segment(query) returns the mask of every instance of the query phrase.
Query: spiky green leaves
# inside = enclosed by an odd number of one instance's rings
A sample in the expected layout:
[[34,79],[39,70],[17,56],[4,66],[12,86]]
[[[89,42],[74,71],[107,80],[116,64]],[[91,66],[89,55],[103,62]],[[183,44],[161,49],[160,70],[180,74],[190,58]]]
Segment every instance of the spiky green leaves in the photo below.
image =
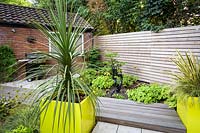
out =
[[[81,44],[77,45],[80,35],[84,32],[87,27],[82,25],[82,20],[78,21],[78,14],[74,14],[73,17],[68,16],[73,13],[67,13],[67,8],[69,8],[66,0],[54,0],[54,6],[50,6],[48,11],[50,18],[50,26],[46,26],[38,24],[38,27],[45,36],[51,40],[51,45],[55,48],[54,52],[46,53],[42,53],[45,55],[55,60],[58,67],[56,67],[57,74],[53,78],[46,82],[40,85],[37,89],[38,90],[37,95],[37,101],[41,101],[43,99],[40,105],[40,112],[43,112],[45,120],[45,112],[48,112],[48,108],[51,104],[51,102],[55,102],[54,106],[53,117],[53,124],[50,128],[54,131],[55,126],[59,132],[59,128],[63,128],[63,132],[68,132],[73,133],[75,128],[76,120],[75,108],[75,104],[80,104],[81,100],[82,100],[80,95],[84,94],[85,97],[90,95],[90,100],[92,101],[93,107],[95,106],[96,98],[91,89],[76,76],[73,76],[79,73],[80,69],[78,69],[80,63],[76,64],[80,54],[78,49]],[[79,106],[79,107],[81,111],[81,106]],[[71,127],[67,129],[66,127]],[[70,20],[66,19],[70,18]]]
[[179,53],[178,51],[178,56],[174,59],[171,60],[176,64],[176,65],[180,73],[174,73],[173,76],[175,77],[177,84],[175,88],[176,92],[177,90],[178,95],[183,96],[200,97],[200,61],[198,57],[191,53],[187,53],[186,51],[185,55],[181,55],[180,51]]

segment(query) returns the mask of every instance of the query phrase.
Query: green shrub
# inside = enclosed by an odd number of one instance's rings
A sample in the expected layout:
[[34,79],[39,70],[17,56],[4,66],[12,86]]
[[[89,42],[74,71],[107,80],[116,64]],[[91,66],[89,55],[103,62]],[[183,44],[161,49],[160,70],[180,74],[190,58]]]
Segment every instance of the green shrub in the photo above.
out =
[[18,101],[20,101],[18,95],[14,96],[16,97],[9,96],[5,97],[7,96],[0,95],[0,121],[4,121],[8,115],[9,116],[11,114],[12,110],[21,104],[22,103]]
[[114,81],[111,76],[98,76],[97,78],[92,81],[92,88],[95,89],[110,89],[114,83]]
[[146,104],[153,103],[155,103],[166,100],[168,97],[169,92],[169,88],[167,86],[163,86],[156,84],[152,84],[150,85],[143,85],[135,89],[131,90],[129,90],[127,91],[128,99],[139,102],[142,102]]
[[104,76],[102,75],[107,76],[112,74],[112,70],[111,66],[106,65],[104,66],[99,68],[98,73],[98,75],[101,75]]
[[[29,107],[30,106],[21,106],[17,108],[16,107],[14,114],[10,115],[6,120],[4,125],[3,126],[4,130],[7,131],[11,131],[11,133],[15,133],[14,131],[31,131],[31,133],[34,131],[35,132],[39,131],[39,119],[37,119],[38,114],[34,112],[33,113],[34,109]],[[18,132],[20,133],[22,132]],[[28,133],[30,132],[26,132]]]
[[118,57],[118,53],[112,52],[107,52],[105,55],[106,59],[108,60],[107,63],[108,64],[112,67],[113,67],[117,68],[117,72],[120,73],[122,72],[121,68],[124,64],[125,66],[125,62],[123,62],[119,61],[115,58]]
[[89,50],[87,54],[86,55],[87,64],[89,68],[97,68],[101,65],[100,56],[100,50],[96,48],[92,48],[94,49]]
[[123,85],[126,89],[127,88],[135,83],[136,83],[136,82],[138,79],[138,77],[127,74],[123,74]]
[[95,69],[89,68],[87,69],[86,69],[81,73],[81,77],[80,77],[82,81],[83,81],[89,86],[93,85],[92,84],[92,82],[95,78],[96,80],[97,75],[97,71]]
[[[20,93],[20,89],[16,89],[11,91],[14,91],[12,92],[7,92],[6,94],[2,93],[0,93],[0,122],[5,120],[8,116],[12,114],[13,110],[14,110],[20,106],[21,106],[22,103],[30,96],[32,92],[30,91],[31,92],[26,92]],[[0,91],[4,92],[3,91],[4,89],[8,89],[6,88],[1,88],[1,85],[0,87]]]
[[0,76],[1,74],[0,78],[0,82],[7,82],[12,80],[14,78],[12,77],[14,72],[15,72],[15,68],[14,65],[16,62],[16,58],[15,58],[13,50],[8,46],[7,45],[4,45],[0,46]]
[[10,114],[11,108],[12,110],[14,105],[15,107],[16,101],[15,100],[7,99],[6,97],[2,97],[1,99],[0,97],[0,120],[3,121],[7,118],[6,117]]

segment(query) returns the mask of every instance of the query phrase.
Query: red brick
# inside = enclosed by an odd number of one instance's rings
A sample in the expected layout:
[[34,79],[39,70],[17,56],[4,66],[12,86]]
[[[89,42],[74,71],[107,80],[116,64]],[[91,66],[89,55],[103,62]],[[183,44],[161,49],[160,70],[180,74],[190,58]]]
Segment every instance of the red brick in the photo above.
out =
[[[7,44],[11,46],[13,50],[17,60],[26,58],[25,57],[25,54],[28,53],[33,52],[37,50],[45,52],[47,52],[49,51],[48,46],[47,48],[49,42],[47,38],[38,30],[37,29],[16,27],[4,26],[0,26],[0,45]],[[84,33],[84,41],[86,42],[84,48],[87,49],[91,47],[92,45],[92,34],[88,32],[89,33]],[[27,42],[27,37],[30,37],[28,36],[32,36],[36,38],[36,42],[35,43],[31,43]],[[23,68],[18,72],[21,73],[25,71],[25,69]],[[12,32],[12,29],[15,29],[16,33]],[[51,60],[50,62],[52,62]]]

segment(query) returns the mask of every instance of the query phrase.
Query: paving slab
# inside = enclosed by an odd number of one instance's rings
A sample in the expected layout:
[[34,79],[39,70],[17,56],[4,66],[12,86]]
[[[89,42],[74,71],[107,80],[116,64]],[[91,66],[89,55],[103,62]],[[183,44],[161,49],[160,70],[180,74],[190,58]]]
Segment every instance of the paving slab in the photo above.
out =
[[48,77],[50,78],[40,80],[36,80],[29,82],[26,80],[22,80],[10,82],[2,84],[0,85],[4,87],[9,87],[22,88],[31,89],[35,89],[41,84],[49,80],[51,77]]
[[142,129],[138,128],[131,127],[120,125],[119,126],[117,132],[118,133],[141,133]]
[[142,133],[163,133],[165,132],[152,131],[153,130],[142,129]]
[[94,133],[116,133],[118,128],[118,125],[114,124],[107,123],[103,122],[98,122],[93,131],[91,132]]

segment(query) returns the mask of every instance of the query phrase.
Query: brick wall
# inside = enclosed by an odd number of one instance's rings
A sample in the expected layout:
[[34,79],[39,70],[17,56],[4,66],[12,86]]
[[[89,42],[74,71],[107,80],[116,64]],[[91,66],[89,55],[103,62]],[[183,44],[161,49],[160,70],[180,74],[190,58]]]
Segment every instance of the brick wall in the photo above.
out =
[[[37,51],[41,51],[48,52],[49,50],[48,43],[48,39],[44,37],[40,31],[36,29],[28,28],[15,27],[7,26],[0,26],[0,45],[6,44],[11,46],[11,47],[14,51],[15,57],[16,55],[17,60],[24,59],[26,53],[29,53]],[[92,45],[92,33],[88,32],[86,33],[84,33],[84,41],[85,43],[84,48],[88,50]],[[21,79],[25,77],[26,76],[22,74],[25,73],[25,69],[23,66],[22,68],[18,70],[18,76],[21,75],[18,79]],[[36,39],[35,43],[29,43],[27,40],[27,39],[30,35]],[[22,63],[18,65],[22,65],[24,63]],[[48,61],[51,62],[53,61]]]
[[[10,27],[0,26],[0,45],[6,44],[10,45],[13,49],[16,57],[19,61],[19,59],[23,59],[25,58],[25,54],[39,50],[40,51],[44,51],[48,52],[49,51],[48,44],[48,39],[45,38],[39,30],[30,28],[22,28]],[[92,45],[92,33],[88,32],[86,33],[84,33],[84,38],[85,44],[84,48],[87,49],[91,47]],[[37,38],[35,43],[29,43],[26,39],[30,36]],[[12,32],[12,30],[15,30],[15,32]]]
[[[20,28],[0,26],[0,45],[4,44],[8,44],[9,45],[13,48],[15,55],[17,59],[17,60],[25,58],[25,54],[28,53],[33,52],[38,50],[40,51],[44,51],[48,52],[48,41],[42,34],[39,30],[30,28]],[[30,36],[35,37],[36,41],[35,43],[29,43],[27,40],[27,38]],[[14,30],[16,32],[11,32]]]

